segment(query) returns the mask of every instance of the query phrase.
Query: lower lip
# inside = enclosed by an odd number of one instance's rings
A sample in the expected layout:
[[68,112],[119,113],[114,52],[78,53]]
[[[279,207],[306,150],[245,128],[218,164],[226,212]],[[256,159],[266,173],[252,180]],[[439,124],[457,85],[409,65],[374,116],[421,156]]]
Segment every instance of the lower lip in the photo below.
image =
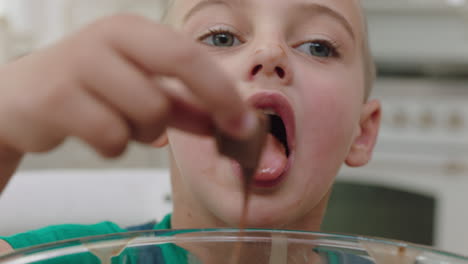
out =
[[[254,180],[252,183],[252,187],[256,189],[272,189],[277,187],[286,179],[293,160],[293,153],[290,153],[287,165],[285,169],[276,179],[268,181]],[[240,179],[243,180],[242,170],[240,165],[237,161],[232,161],[233,166],[234,170]]]

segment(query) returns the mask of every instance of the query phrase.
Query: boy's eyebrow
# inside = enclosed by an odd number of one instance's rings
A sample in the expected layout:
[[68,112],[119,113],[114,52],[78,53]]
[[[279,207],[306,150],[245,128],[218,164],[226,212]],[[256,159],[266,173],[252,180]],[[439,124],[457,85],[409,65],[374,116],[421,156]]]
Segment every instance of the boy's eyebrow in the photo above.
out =
[[[333,18],[343,25],[347,32],[349,33],[353,40],[355,40],[355,34],[351,25],[348,21],[343,15],[329,7],[320,4],[314,3],[302,3],[294,7],[300,11],[314,14],[325,15],[329,16]],[[208,6],[213,5],[223,5],[229,7],[231,7],[229,0],[203,0],[190,9],[184,17],[183,20],[184,23],[192,16],[197,12]]]
[[351,25],[344,15],[343,15],[329,7],[320,4],[314,3],[302,3],[297,6],[297,9],[301,12],[311,13],[313,14],[326,15],[333,18],[343,25],[346,30],[351,36],[354,41],[355,39],[355,34]]
[[228,1],[224,0],[204,0],[202,1],[201,1],[189,10],[183,19],[183,23],[184,23],[192,16],[197,12],[206,7],[212,5],[224,5],[230,7],[231,7]]

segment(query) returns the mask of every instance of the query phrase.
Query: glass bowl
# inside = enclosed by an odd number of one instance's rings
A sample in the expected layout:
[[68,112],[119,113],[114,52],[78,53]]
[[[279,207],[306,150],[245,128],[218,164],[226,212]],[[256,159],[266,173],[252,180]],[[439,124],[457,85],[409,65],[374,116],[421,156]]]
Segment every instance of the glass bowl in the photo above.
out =
[[458,255],[426,247],[403,242],[344,235],[309,232],[269,230],[249,230],[241,231],[234,229],[218,229],[214,230],[181,230],[141,231],[85,238],[43,245],[20,250],[8,255],[0,256],[0,264],[13,263],[86,263],[119,263],[156,263],[161,264],[210,263],[236,264],[240,263],[271,264],[310,264],[431,264],[457,264],[468,263],[468,258]]

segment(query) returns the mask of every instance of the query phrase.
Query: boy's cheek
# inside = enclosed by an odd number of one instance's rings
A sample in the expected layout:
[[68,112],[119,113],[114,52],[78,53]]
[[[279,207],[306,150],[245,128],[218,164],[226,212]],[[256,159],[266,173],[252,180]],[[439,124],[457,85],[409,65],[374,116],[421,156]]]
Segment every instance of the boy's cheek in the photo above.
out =
[[352,119],[353,121],[359,117],[362,106],[362,88],[359,79],[348,76],[352,74],[343,75],[339,79],[336,74],[331,74],[325,71],[318,71],[314,73],[306,75],[304,72],[302,76],[308,76],[299,81],[298,93],[295,99],[299,100],[300,104],[298,107],[303,108],[298,112],[303,112],[305,118],[313,117],[322,118],[327,118],[344,117],[344,120]]
[[331,155],[340,156],[347,148],[351,143],[355,131],[356,125],[359,123],[360,111],[362,107],[362,102],[349,86],[354,84],[349,81],[347,85],[345,81],[323,79],[314,81],[313,85],[305,88],[296,109],[298,140],[302,141],[311,145],[306,147],[311,151],[322,154],[329,153]]
[[361,104],[363,101],[365,82],[361,68],[363,67],[358,64],[348,65],[322,66],[311,66],[302,64],[302,67],[296,67],[296,74],[294,75],[299,83],[301,83],[301,88],[305,88],[304,93],[309,92],[332,95],[336,97],[342,97],[352,102]]

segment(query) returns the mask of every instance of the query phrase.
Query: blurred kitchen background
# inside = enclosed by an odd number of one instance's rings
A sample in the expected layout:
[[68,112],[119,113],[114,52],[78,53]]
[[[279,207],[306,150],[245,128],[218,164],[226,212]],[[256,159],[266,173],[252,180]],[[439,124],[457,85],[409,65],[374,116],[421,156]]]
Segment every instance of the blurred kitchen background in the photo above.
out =
[[[430,245],[468,255],[468,4],[466,0],[365,0],[364,4],[368,15],[372,48],[379,67],[379,76],[372,96],[382,100],[384,109],[382,128],[374,159],[367,167],[357,169],[343,168],[334,189],[324,226],[324,231],[352,233],[392,238]],[[53,192],[53,184],[74,184],[69,190],[87,199],[86,207],[97,207],[93,199],[100,200],[104,197],[118,205],[114,198],[109,198],[109,192],[79,186],[82,178],[73,173],[62,176],[76,169],[86,169],[85,175],[107,175],[102,184],[120,182],[112,174],[119,174],[124,182],[128,175],[143,182],[150,178],[155,186],[154,196],[159,202],[144,210],[159,213],[156,218],[170,210],[170,195],[166,169],[168,165],[166,152],[133,144],[124,157],[115,161],[104,160],[79,142],[70,139],[59,149],[49,154],[28,156],[21,165],[19,176],[9,187],[22,190],[18,192],[6,192],[0,201],[0,208],[14,207],[13,216],[0,216],[0,226],[9,225],[21,216],[36,220],[34,224],[52,224],[36,218],[63,219],[79,211],[77,200],[54,211],[35,214],[30,210],[33,200],[40,200],[32,192]],[[156,0],[0,0],[0,61],[7,62],[52,42],[101,16],[126,11],[138,13],[158,20],[163,6]],[[130,224],[125,216],[117,215],[113,221]],[[0,233],[22,231],[15,226],[8,230],[0,229]],[[148,174],[154,171],[162,175],[156,180]],[[133,185],[128,191],[135,193],[143,191]],[[67,200],[57,195],[54,202]],[[28,187],[17,187],[21,181]],[[39,170],[44,176],[34,176]],[[84,221],[95,221],[88,217]]]

